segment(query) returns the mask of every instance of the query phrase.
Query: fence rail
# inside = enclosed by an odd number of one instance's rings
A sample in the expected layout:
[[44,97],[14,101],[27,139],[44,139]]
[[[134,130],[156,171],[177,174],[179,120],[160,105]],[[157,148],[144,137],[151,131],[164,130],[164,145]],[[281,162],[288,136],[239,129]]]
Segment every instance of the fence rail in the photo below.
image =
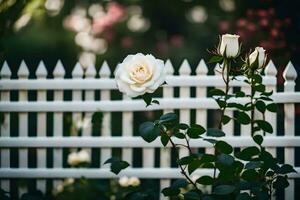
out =
[[[17,187],[19,196],[29,189],[21,184],[14,185],[11,179],[36,179],[36,187],[45,193],[47,186],[46,179],[51,179],[54,187],[61,182],[63,178],[71,177],[78,178],[82,176],[89,178],[116,178],[103,163],[108,158],[112,156],[114,148],[120,148],[122,158],[132,164],[136,147],[142,150],[142,166],[130,168],[122,171],[120,175],[135,176],[145,179],[160,179],[160,188],[168,186],[171,179],[183,177],[177,168],[172,168],[170,145],[162,149],[159,139],[149,144],[145,142],[134,134],[137,125],[136,120],[145,119],[151,120],[156,112],[164,113],[174,111],[178,112],[181,122],[202,124],[205,128],[211,125],[215,119],[215,113],[210,111],[218,108],[216,102],[207,95],[208,87],[215,87],[223,89],[224,83],[219,73],[220,65],[215,66],[213,75],[208,75],[208,69],[203,59],[201,60],[195,70],[195,75],[191,75],[193,70],[185,59],[178,70],[179,75],[174,75],[174,69],[171,62],[167,59],[165,66],[167,77],[166,84],[157,98],[161,104],[147,107],[141,99],[131,99],[127,97],[113,94],[117,89],[107,62],[103,63],[98,73],[93,65],[84,70],[77,62],[72,72],[72,78],[65,78],[65,70],[60,60],[58,61],[52,73],[48,72],[42,61],[35,72],[31,72],[23,60],[17,73],[17,79],[11,79],[12,74],[7,62],[4,63],[0,73],[0,111],[4,116],[4,122],[1,126],[0,149],[1,168],[0,170],[1,188],[8,191],[12,191],[12,187]],[[300,157],[295,153],[295,148],[300,146],[300,134],[295,134],[295,104],[300,103],[300,92],[295,91],[296,70],[290,61],[282,74],[285,81],[283,91],[277,91],[277,69],[271,60],[264,70],[263,82],[269,90],[274,90],[272,97],[276,103],[280,103],[283,114],[266,113],[266,119],[274,126],[274,134],[266,136],[263,145],[275,156],[279,147],[284,149],[284,162],[295,166],[295,158]],[[85,148],[93,154],[93,149],[100,148],[99,168],[74,169],[64,164],[66,151],[71,151],[77,148]],[[228,136],[223,138],[235,147],[245,147],[254,144],[250,136],[248,125],[241,125],[230,122],[223,127]],[[75,136],[65,130],[66,124],[66,115],[71,116],[71,121],[91,119],[94,112],[102,112],[101,126],[99,132],[95,134],[91,124],[81,128],[81,134]],[[300,167],[296,166],[297,173],[289,175],[290,187],[285,190],[285,199],[295,199],[295,179],[300,178]],[[211,153],[211,147],[209,143],[199,140],[191,140],[190,143],[193,149],[201,149]],[[243,77],[239,77],[230,83],[233,88],[249,93],[249,88],[243,81]],[[29,157],[33,154],[28,149],[34,149],[36,154],[36,163],[34,167],[29,167]],[[211,174],[212,170],[206,169],[196,170],[197,175]],[[247,102],[247,98],[239,98],[230,100],[242,103]],[[235,111],[228,108],[226,115],[233,116]],[[46,163],[50,155],[53,162],[50,167]],[[28,80],[29,74],[34,74],[36,78]],[[184,156],[187,152],[180,148],[180,154]],[[284,124],[282,129],[277,128],[278,123]],[[13,155],[17,155],[17,163],[12,164],[16,159]],[[66,99],[65,95],[69,92],[70,98]],[[154,161],[159,159],[159,167]],[[31,99],[31,96],[33,91],[35,98]],[[32,120],[31,114],[37,116]],[[17,92],[17,98],[12,94]],[[34,123],[35,130],[31,127]],[[230,89],[232,93],[236,90]],[[158,156],[156,149],[159,149]],[[47,152],[51,150],[51,154]]]

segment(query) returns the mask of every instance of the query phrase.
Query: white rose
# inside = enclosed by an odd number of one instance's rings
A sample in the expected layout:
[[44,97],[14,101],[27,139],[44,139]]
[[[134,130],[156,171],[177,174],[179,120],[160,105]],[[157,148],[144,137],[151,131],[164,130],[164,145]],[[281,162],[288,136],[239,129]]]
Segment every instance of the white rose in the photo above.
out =
[[135,187],[140,185],[140,180],[136,177],[131,177],[129,180],[129,185],[134,186]]
[[74,166],[78,165],[80,162],[79,158],[77,154],[77,152],[73,152],[68,155],[68,159],[67,160],[69,165]]
[[85,150],[82,150],[78,152],[77,155],[80,162],[81,163],[90,163],[91,159],[89,152]]
[[147,93],[153,93],[159,86],[163,84],[165,80],[164,63],[162,60],[156,58],[150,54],[146,55],[140,53],[133,55],[129,55],[124,59],[122,63],[118,64],[117,68],[115,71],[115,77],[118,89],[122,92],[131,97],[135,97]]
[[[235,57],[238,55],[239,51],[239,43],[238,38],[240,37],[239,35],[225,34],[223,36],[222,34],[221,42],[219,46],[219,53],[224,56],[228,58]],[[225,51],[226,48],[226,53]]]
[[264,65],[266,57],[265,54],[265,49],[261,47],[256,47],[254,51],[249,55],[249,62],[251,66],[257,59],[258,63],[258,66],[255,67],[261,68]]
[[129,185],[129,178],[125,176],[124,176],[120,178],[118,182],[120,186],[124,187],[128,187]]
[[70,185],[71,185],[75,182],[74,178],[68,178],[64,180],[64,185],[67,185],[65,186]]

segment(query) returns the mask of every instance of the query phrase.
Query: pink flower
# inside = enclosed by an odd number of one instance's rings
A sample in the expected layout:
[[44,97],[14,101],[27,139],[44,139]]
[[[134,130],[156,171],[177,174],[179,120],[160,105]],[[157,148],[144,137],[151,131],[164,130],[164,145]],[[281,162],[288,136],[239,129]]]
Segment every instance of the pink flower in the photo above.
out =
[[119,4],[115,2],[110,2],[107,6],[107,11],[106,15],[98,18],[94,19],[93,26],[93,32],[96,34],[100,33],[107,29],[108,29],[121,20],[125,14],[125,8]]
[[182,47],[184,43],[183,37],[179,35],[175,35],[170,38],[170,43],[174,46],[178,48]]

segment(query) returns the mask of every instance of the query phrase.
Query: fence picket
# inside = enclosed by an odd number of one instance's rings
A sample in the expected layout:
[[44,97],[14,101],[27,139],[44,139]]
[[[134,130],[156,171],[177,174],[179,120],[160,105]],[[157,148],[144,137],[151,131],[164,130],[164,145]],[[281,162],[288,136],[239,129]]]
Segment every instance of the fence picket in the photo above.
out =
[[[179,76],[190,76],[191,72],[191,68],[187,60],[185,59],[182,63],[179,70]],[[181,109],[179,112],[179,121],[182,123],[190,124],[190,110],[186,109]],[[179,92],[179,98],[190,98],[190,87],[186,87],[182,86],[184,87],[180,87]],[[187,156],[189,153],[187,149],[185,148],[180,147],[179,150],[179,156],[182,157]]]
[[[46,112],[40,112],[38,113],[37,114],[37,137],[45,137],[46,135],[46,125],[47,121],[46,116]],[[37,168],[46,168],[46,149],[44,148],[41,148],[37,149]],[[38,79],[46,79],[48,72],[42,60],[39,64],[37,69],[35,73],[37,78]],[[46,101],[47,99],[47,91],[45,90],[38,90],[37,93],[37,101]],[[44,194],[46,191],[46,180],[42,180],[41,179],[37,180],[37,189],[43,192]]]
[[[197,109],[196,112],[196,123],[203,126],[206,130],[207,126],[207,110],[205,109]],[[208,70],[204,60],[202,59],[201,59],[196,69],[196,72],[197,76],[202,77],[207,76]],[[207,96],[207,88],[205,87],[197,87],[196,90],[196,98],[206,98]],[[212,152],[212,148],[207,148],[205,150],[208,154],[211,150]]]
[[[53,115],[53,137],[63,137],[63,112],[54,112]],[[56,168],[63,168],[63,152],[61,148],[54,148],[53,151],[53,167]],[[55,79],[63,79],[65,75],[65,71],[62,63],[59,59],[53,71],[54,80]],[[63,90],[55,90],[54,93],[54,101],[63,101]],[[53,183],[54,188],[55,188],[63,181],[59,180],[54,180]]]
[[[78,63],[72,73],[72,79],[64,79],[65,71],[61,61],[58,61],[53,72],[54,80],[47,79],[47,71],[42,60],[39,65],[36,72],[37,80],[28,79],[29,71],[23,60],[18,71],[18,79],[10,79],[11,72],[5,61],[0,72],[0,94],[1,98],[0,109],[4,116],[4,123],[1,127],[0,149],[1,157],[1,166],[0,175],[2,189],[10,190],[10,178],[37,178],[37,189],[46,191],[46,181],[42,178],[54,178],[53,185],[57,186],[60,182],[59,178],[85,176],[89,178],[112,178],[114,174],[108,173],[110,169],[63,169],[63,148],[75,148],[79,147],[89,150],[93,148],[100,148],[101,168],[104,161],[112,156],[112,148],[122,148],[122,158],[132,164],[133,158],[133,148],[142,148],[143,158],[142,169],[130,168],[121,175],[136,176],[140,178],[160,178],[160,189],[170,186],[170,178],[181,178],[177,169],[171,169],[171,152],[169,147],[160,149],[160,168],[154,168],[155,156],[154,149],[161,146],[159,140],[147,145],[141,138],[133,136],[133,112],[137,111],[162,110],[165,114],[179,108],[180,122],[190,123],[191,109],[196,109],[196,122],[206,127],[208,110],[217,108],[216,103],[211,99],[207,98],[207,87],[225,88],[219,73],[215,72],[214,76],[207,76],[208,70],[204,60],[200,61],[196,69],[196,76],[191,76],[191,68],[187,60],[183,61],[180,67],[178,76],[173,75],[174,71],[171,61],[167,60],[165,64],[168,85],[163,86],[163,97],[160,101],[161,105],[155,105],[145,108],[142,100],[132,100],[124,95],[122,100],[111,101],[111,91],[116,89],[109,66],[105,60],[99,72],[100,79],[95,79],[96,71],[94,66],[88,67],[85,72],[85,78],[83,79],[84,72]],[[295,166],[295,147],[299,146],[299,137],[295,135],[295,103],[299,103],[300,93],[295,91],[295,80],[297,76],[295,68],[290,61],[283,73],[285,81],[284,92],[275,92],[274,96],[275,102],[284,103],[284,137],[276,135],[267,135],[264,142],[268,151],[275,155],[277,147],[284,147],[284,162]],[[99,110],[103,112],[101,135],[100,139],[92,136],[91,126],[82,126],[82,137],[63,137],[64,112],[72,112],[73,121],[81,120],[83,111],[84,115],[83,125],[86,119],[90,120],[93,113]],[[229,137],[223,138],[234,146],[243,148],[252,144],[249,126],[241,125],[241,136],[233,136],[233,123],[223,127]],[[276,91],[276,80],[277,71],[272,60],[267,65],[263,79],[268,91],[272,89]],[[122,137],[112,137],[111,124],[111,112],[118,112],[122,111]],[[28,112],[37,112],[37,137],[28,137]],[[18,137],[11,137],[10,122],[10,112],[17,112],[19,118],[18,131]],[[295,191],[295,178],[299,178],[300,174],[290,174],[289,179],[290,185],[285,192],[285,199],[294,199]],[[28,169],[28,148],[37,148],[37,169]],[[19,165],[17,169],[10,169],[10,148],[18,148]],[[47,118],[46,112],[53,112],[53,137],[47,138],[46,132]],[[191,140],[191,146],[196,149],[203,147],[208,153],[212,147],[202,141]],[[46,148],[53,148],[53,169],[47,169],[46,163],[47,159]],[[266,120],[272,124],[275,132],[277,132],[276,121],[276,113],[266,113]],[[250,88],[241,81],[233,81],[233,87],[240,87],[243,92],[250,93]],[[32,101],[28,102],[28,90],[37,90],[37,102]],[[19,102],[10,102],[10,94],[11,90],[18,90],[19,96]],[[63,96],[65,90],[72,90],[72,102],[65,102]],[[54,102],[47,102],[47,90],[54,90]],[[101,89],[100,93],[101,101],[95,101],[95,93],[97,89]],[[190,92],[191,87],[196,87],[196,98],[192,98]],[[27,190],[19,185],[18,192],[19,197]],[[174,97],[174,87],[179,87],[179,98]],[[208,174],[213,171],[200,169],[198,174]],[[180,156],[188,155],[188,151],[180,148]],[[228,109],[227,114],[232,116],[233,111]],[[159,199],[168,199],[161,194]],[[220,70],[218,63],[214,70]],[[241,99],[241,103],[248,101],[247,99]],[[83,90],[86,98],[82,100]],[[213,118],[214,122],[218,122],[217,118]],[[296,167],[296,171],[300,172],[300,168]],[[256,117],[260,117],[257,113]]]
[[[160,167],[164,168],[165,166],[166,168],[170,167],[171,161],[171,152],[169,148],[161,148],[160,151]],[[172,64],[170,60],[167,60],[165,64],[165,72],[167,76],[172,76],[174,73],[174,69]],[[174,96],[174,89],[171,87],[163,87],[163,97],[166,98],[173,98]],[[170,185],[170,179],[161,179],[160,182],[160,192],[163,188],[171,186]],[[171,109],[166,109],[162,111],[164,114],[175,111]],[[160,193],[160,198],[161,200],[166,199],[170,199],[161,194]]]
[[[295,134],[295,105],[293,104],[284,104],[284,122],[285,136],[294,136]],[[297,77],[297,72],[291,62],[289,62],[284,71],[283,76],[285,80],[284,88],[284,92],[294,92],[295,90],[295,81]],[[284,150],[284,156],[285,160],[284,161],[286,164],[295,165],[295,149],[286,147]],[[286,200],[295,198],[295,182],[292,178],[289,181],[289,187],[285,189],[285,198]]]
[[[83,124],[82,131],[82,136],[91,136],[92,134],[92,124],[91,122],[93,114],[92,112],[85,112],[82,124]],[[97,72],[94,65],[89,65],[85,71],[85,80],[88,79],[95,79],[96,74]],[[95,100],[95,91],[91,90],[86,90],[85,93],[85,101]],[[89,152],[90,152],[92,156],[92,150],[90,149],[85,149]]]
[[[277,70],[272,60],[270,60],[265,69],[265,76],[269,76],[269,77],[274,79],[274,84],[270,86],[266,86],[266,90],[269,91],[274,90],[272,91],[276,92],[276,85],[277,77],[276,79],[277,71]],[[272,124],[274,132],[272,135],[276,134],[277,132],[277,115],[276,113],[266,112],[265,117],[266,121],[267,121],[271,124]],[[276,157],[276,148],[267,148],[268,151],[275,157]],[[266,138],[267,137],[271,136],[271,134],[266,134]],[[258,113],[257,111],[256,113]]]
[[[17,136],[22,137],[28,137],[28,113],[24,112],[25,113],[19,113],[19,132],[18,130],[19,135]],[[28,166],[28,149],[26,148],[19,150],[19,167],[22,168],[27,168]],[[27,79],[29,75],[29,71],[27,66],[24,60],[22,60],[20,67],[17,73],[19,79]],[[24,90],[20,90],[19,93],[19,101],[28,101],[28,91]],[[21,184],[19,184],[18,187],[19,196],[20,196],[24,193],[26,193],[28,188],[25,186]]]
[[[5,112],[4,114],[3,112],[3,119],[4,117],[3,123],[1,126],[1,137],[10,137],[10,114],[9,112]],[[10,149],[8,148],[1,148],[1,168],[9,168],[10,166]],[[11,71],[10,70],[7,62],[5,61],[4,61],[0,74],[1,80],[10,79],[11,75]],[[8,90],[6,91],[1,91],[1,101],[10,101],[10,91]],[[2,178],[1,183],[1,188],[5,191],[9,191],[10,183],[10,181],[8,180],[3,180]]]
[[[105,136],[110,137],[111,135],[111,113],[109,112],[103,112],[102,124],[101,131],[101,136]],[[110,148],[103,148],[101,149],[100,158],[101,156],[100,165],[102,167],[108,167],[108,165],[106,165],[102,166],[105,161],[112,156],[112,152]],[[106,61],[104,61],[99,72],[100,78],[103,79],[109,79],[111,72],[109,67]],[[110,100],[111,96],[110,94],[110,90],[101,90],[100,94],[101,98],[101,100]]]
[[[77,136],[79,131],[82,130],[83,126],[82,112],[73,112],[72,115],[72,123],[74,127],[75,125],[75,131],[77,132],[70,133],[75,135],[73,136]],[[82,67],[78,61],[75,65],[74,70],[73,68],[72,75],[73,79],[82,79],[83,77],[83,72],[84,74]],[[81,101],[82,99],[82,91],[80,90],[72,90],[72,101]],[[75,150],[76,152],[76,149],[72,149]]]

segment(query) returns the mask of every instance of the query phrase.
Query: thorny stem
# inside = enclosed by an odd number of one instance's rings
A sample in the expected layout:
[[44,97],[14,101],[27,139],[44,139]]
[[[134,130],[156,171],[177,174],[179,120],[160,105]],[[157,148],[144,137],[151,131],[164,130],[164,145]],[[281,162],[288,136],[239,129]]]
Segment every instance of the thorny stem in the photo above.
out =
[[[254,87],[254,81],[252,77],[250,81],[251,87],[251,94],[250,98],[251,108],[251,134],[253,137],[254,133],[254,116],[255,112],[254,107],[254,103],[253,101],[255,92]],[[253,76],[253,72],[251,75]]]
[[[191,179],[187,174],[182,165],[178,164],[179,167],[181,171],[181,175],[182,173],[188,181],[194,186],[196,190],[199,190],[195,182],[192,180]],[[170,143],[171,143],[173,148],[176,150],[176,146],[176,145],[170,137]],[[177,159],[179,159],[179,155],[177,151],[176,151],[177,157]],[[188,144],[188,148],[190,151],[190,148]]]
[[[224,106],[221,110],[221,117],[218,128],[221,129],[222,129],[222,119],[225,113],[225,111],[227,107],[227,103],[228,97],[227,98],[229,91],[229,85],[230,79],[229,74],[231,66],[231,65],[230,61],[226,60],[224,60],[224,66],[222,72],[223,79],[225,83],[225,100],[224,98],[225,104],[225,108]],[[226,77],[224,77],[224,73],[226,73]]]
[[[218,128],[221,129],[222,129],[222,120],[225,113],[226,107],[227,109],[227,104],[229,89],[229,85],[230,79],[229,74],[231,67],[231,62],[229,60],[225,59],[224,60],[224,65],[222,71],[222,76],[225,83],[225,99],[224,97],[225,105],[226,106],[221,109],[221,116]],[[214,166],[213,178],[215,179],[216,177],[216,166]],[[214,154],[216,157],[217,153],[216,149],[214,149],[214,150]],[[224,74],[225,72],[225,76],[224,78]]]

